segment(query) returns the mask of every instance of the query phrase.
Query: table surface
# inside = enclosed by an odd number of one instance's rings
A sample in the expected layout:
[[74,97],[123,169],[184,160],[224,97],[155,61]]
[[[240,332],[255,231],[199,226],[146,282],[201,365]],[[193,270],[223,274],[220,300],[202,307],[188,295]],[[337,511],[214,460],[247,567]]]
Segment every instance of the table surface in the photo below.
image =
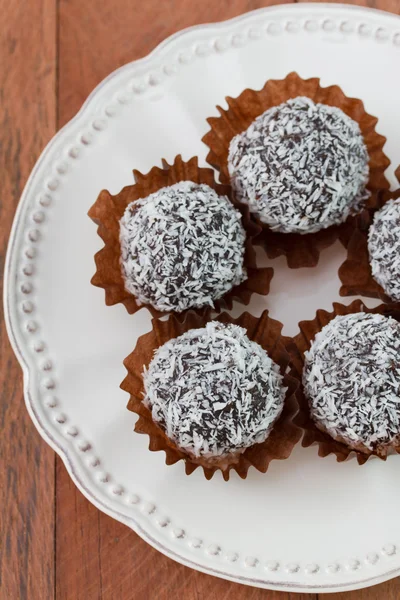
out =
[[[31,422],[24,405],[21,371],[10,347],[3,321],[0,325],[1,370],[0,381],[0,600],[7,600],[90,600],[98,599],[141,600],[152,599],[207,600],[231,598],[245,600],[393,600],[400,599],[400,578],[375,587],[350,593],[322,594],[298,594],[260,590],[228,582],[190,570],[161,555],[126,527],[100,512],[85,499],[71,481],[61,460],[42,440]],[[0,168],[3,189],[1,202],[0,257],[3,266],[8,237],[15,209],[27,178],[42,149],[60,127],[72,118],[93,88],[112,71],[125,63],[144,56],[169,35],[187,26],[234,17],[246,11],[282,2],[263,0],[144,0],[103,0],[99,2],[71,0],[0,0],[0,12],[3,16],[0,34]],[[377,8],[400,14],[400,0],[360,0],[350,3]]]

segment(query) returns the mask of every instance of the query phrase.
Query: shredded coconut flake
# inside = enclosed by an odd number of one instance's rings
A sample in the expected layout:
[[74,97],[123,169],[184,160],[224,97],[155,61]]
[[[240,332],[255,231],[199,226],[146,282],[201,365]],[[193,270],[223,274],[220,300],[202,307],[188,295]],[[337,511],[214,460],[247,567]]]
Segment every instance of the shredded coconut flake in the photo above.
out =
[[280,232],[307,234],[344,222],[350,214],[358,212],[370,194],[365,188],[369,178],[368,153],[358,124],[338,108],[316,103],[306,97],[298,97],[266,111],[253,122],[247,130],[233,138],[230,145],[228,164],[232,184],[239,200],[249,205],[250,210],[272,229]]
[[137,298],[140,303],[150,304],[159,310],[180,312],[190,308],[199,308],[205,306],[214,306],[214,302],[247,278],[244,261],[246,234],[242,225],[240,214],[225,196],[220,196],[207,185],[185,181],[163,188],[147,197],[132,203],[128,206],[120,222],[121,264],[126,289]]
[[393,301],[400,301],[400,199],[388,201],[375,215],[373,222],[370,228],[368,239],[368,247],[372,274],[375,279],[381,286],[385,292]]
[[317,334],[311,348],[305,355],[305,364],[303,374],[303,385],[310,404],[311,415],[315,422],[321,424],[334,438],[342,436],[352,448],[360,442],[372,451],[382,446],[390,445],[400,434],[400,325],[396,320],[377,314],[356,313],[344,316],[337,316]]
[[144,403],[152,412],[152,418],[179,447],[195,457],[214,458],[240,452],[253,445],[265,441],[283,408],[286,389],[282,384],[283,379],[278,367],[258,344],[249,340],[244,329],[234,325],[224,325],[215,321],[207,324],[205,328],[192,330],[166,343],[158,349],[144,376],[145,394]]

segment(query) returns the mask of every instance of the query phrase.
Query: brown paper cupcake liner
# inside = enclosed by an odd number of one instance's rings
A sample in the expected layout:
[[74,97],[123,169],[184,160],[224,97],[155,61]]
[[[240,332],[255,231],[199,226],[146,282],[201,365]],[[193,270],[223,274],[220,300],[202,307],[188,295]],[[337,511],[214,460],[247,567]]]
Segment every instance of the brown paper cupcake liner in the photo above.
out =
[[282,460],[288,458],[301,436],[301,430],[292,422],[298,410],[297,395],[299,387],[298,380],[289,373],[290,357],[281,334],[282,324],[268,316],[268,311],[264,311],[259,319],[246,312],[235,320],[226,313],[218,316],[217,320],[223,323],[233,323],[246,329],[248,337],[262,346],[279,366],[284,379],[283,383],[288,388],[283,411],[265,442],[255,445],[236,456],[231,463],[210,466],[194,460],[187,454],[179,449],[165,434],[161,428],[152,420],[151,411],[143,404],[144,390],[142,375],[144,367],[148,366],[154,355],[155,350],[169,340],[177,337],[191,329],[204,327],[210,319],[211,310],[201,312],[189,311],[180,319],[174,314],[164,321],[152,319],[152,331],[140,337],[134,351],[123,361],[128,373],[120,387],[131,395],[127,406],[129,410],[139,415],[135,428],[136,432],[147,434],[150,439],[148,448],[152,451],[165,451],[167,466],[182,460],[185,462],[186,475],[190,475],[194,470],[201,466],[207,479],[211,479],[216,471],[221,470],[224,478],[227,482],[231,470],[235,470],[241,478],[245,479],[249,468],[253,466],[265,474],[271,461],[275,459]]
[[[392,299],[386,294],[381,286],[373,277],[370,262],[368,246],[368,233],[374,217],[375,212],[381,208],[387,202],[392,199],[400,198],[400,189],[395,192],[383,191],[377,195],[377,206],[371,209],[365,209],[359,214],[355,220],[355,226],[347,245],[347,255],[346,259],[339,269],[339,277],[342,283],[340,290],[340,296],[350,296],[359,295],[374,298],[378,298],[386,303],[393,303]],[[400,166],[395,173],[400,184]]]
[[[384,173],[390,162],[382,150],[387,139],[375,131],[377,119],[367,113],[361,100],[346,97],[339,86],[321,87],[319,78],[303,80],[295,73],[290,73],[284,80],[269,80],[260,91],[245,89],[238,98],[226,98],[228,109],[217,108],[221,116],[206,119],[212,128],[203,138],[203,142],[210,148],[206,161],[219,171],[221,183],[229,184],[228,159],[229,148],[232,138],[246,130],[257,117],[268,109],[298,96],[306,96],[316,102],[338,107],[359,124],[369,155],[370,179],[367,187],[372,194],[366,204],[371,207],[376,206],[376,192],[381,189],[389,189],[389,184]],[[262,231],[259,242],[264,245],[269,258],[275,258],[285,254],[289,268],[312,267],[318,263],[320,251],[329,246],[338,239],[346,246],[353,226],[353,218],[349,217],[344,224],[327,228],[316,233],[304,234],[284,233],[274,232],[265,224],[259,221]]]
[[120,193],[114,196],[105,190],[100,193],[96,201],[89,211],[89,216],[98,226],[98,233],[106,245],[95,254],[96,272],[91,281],[92,285],[104,288],[106,305],[122,303],[131,315],[144,306],[148,308],[154,317],[165,315],[150,304],[139,304],[134,296],[125,289],[120,263],[119,223],[126,208],[130,203],[145,197],[164,187],[187,180],[208,185],[221,195],[226,195],[241,213],[243,226],[247,234],[244,259],[244,266],[247,271],[248,279],[233,288],[221,298],[215,301],[214,305],[217,312],[223,308],[231,309],[233,300],[248,304],[253,293],[268,295],[273,272],[273,268],[257,268],[256,257],[252,241],[259,235],[261,228],[251,217],[247,208],[232,199],[230,186],[216,184],[212,168],[199,168],[197,156],[186,162],[178,155],[171,166],[163,159],[163,168],[153,167],[148,174],[143,174],[136,170],[133,171],[136,183],[123,188]]
[[[329,312],[321,309],[317,311],[316,316],[313,320],[299,322],[300,333],[290,341],[287,337],[287,348],[290,353],[294,372],[301,382],[304,363],[304,353],[310,349],[312,342],[319,331],[338,315],[345,315],[360,312],[381,314],[387,317],[391,316],[400,322],[400,310],[399,305],[382,305],[371,309],[365,306],[361,300],[357,299],[347,306],[337,303],[333,303],[333,311]],[[383,460],[386,460],[388,453],[382,452],[370,451],[365,448],[356,451],[340,441],[335,440],[327,433],[317,427],[311,416],[308,401],[301,386],[298,394],[300,410],[294,420],[295,424],[303,430],[302,446],[307,447],[317,444],[319,457],[325,457],[331,454],[335,454],[338,462],[343,462],[351,456],[357,458],[358,464],[362,465],[372,456],[377,456]],[[400,454],[400,445],[393,449]]]

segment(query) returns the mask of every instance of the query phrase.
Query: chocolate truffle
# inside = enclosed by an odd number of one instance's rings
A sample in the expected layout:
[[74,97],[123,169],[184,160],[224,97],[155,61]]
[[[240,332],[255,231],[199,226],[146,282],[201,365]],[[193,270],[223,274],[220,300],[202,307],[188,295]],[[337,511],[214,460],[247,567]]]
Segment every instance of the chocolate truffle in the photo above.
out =
[[369,176],[369,156],[359,125],[338,108],[322,104],[317,104],[307,97],[297,97],[267,110],[250,125],[247,130],[232,139],[229,152],[228,167],[233,187],[239,200],[249,205],[250,211],[276,232],[307,234],[344,222],[350,214],[358,212],[369,195],[366,186]]
[[225,196],[220,196],[208,185],[184,181],[168,187],[163,188],[145,198],[129,204],[120,222],[121,265],[126,289],[142,304],[150,304],[160,311],[172,311],[180,312],[186,309],[213,306],[214,302],[247,278],[244,261],[246,234],[241,221],[241,215]]
[[167,342],[156,351],[153,359],[144,374],[145,404],[151,411],[153,420],[178,447],[192,458],[205,460],[215,464],[216,460],[237,455],[249,447],[266,440],[283,408],[286,390],[282,383],[283,379],[278,366],[269,357],[265,350],[247,337],[245,329],[235,325],[211,321],[204,328],[190,330],[184,334]]
[[375,213],[373,222],[370,228],[368,238],[368,247],[372,274],[374,278],[380,285],[384,291],[393,301],[400,301],[400,199],[388,201],[380,210]]
[[377,314],[356,313],[336,317],[317,334],[309,350],[305,355],[305,363],[303,373],[303,382],[305,393],[308,399],[311,415],[317,427],[331,435],[336,440],[343,442],[351,448],[368,453],[386,454],[388,447],[397,445],[400,440],[400,325],[396,320]]

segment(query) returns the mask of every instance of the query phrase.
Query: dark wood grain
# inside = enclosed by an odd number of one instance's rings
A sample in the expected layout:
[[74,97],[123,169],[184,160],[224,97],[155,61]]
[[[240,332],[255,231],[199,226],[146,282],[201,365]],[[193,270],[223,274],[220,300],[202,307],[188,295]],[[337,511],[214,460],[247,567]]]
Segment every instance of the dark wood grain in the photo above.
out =
[[[21,371],[10,347],[2,318],[0,326],[0,344],[1,360],[0,383],[0,596],[3,600],[52,598],[54,589],[54,453],[40,438],[27,413],[23,399]],[[45,143],[54,135],[56,126],[56,96],[55,92],[56,56],[56,17],[54,0],[39,0],[25,3],[0,0],[2,23],[0,30],[0,171],[1,175],[0,234],[0,269],[3,274],[6,245],[15,209],[25,182]]]
[[[245,587],[199,573],[177,564],[155,551],[130,530],[97,510],[76,489],[61,462],[40,439],[29,419],[23,401],[20,371],[10,349],[2,322],[0,329],[1,368],[0,443],[0,599],[59,600],[168,600],[225,600],[398,600],[400,596],[400,579],[376,587],[349,593],[328,595],[279,593]],[[187,26],[230,18],[252,9],[283,2],[260,0],[181,0],[159,1],[105,0],[98,2],[75,0],[0,0],[2,23],[0,34],[0,100],[1,104],[0,169],[3,184],[1,205],[0,258],[4,262],[5,246],[15,207],[25,181],[41,149],[54,132],[74,115],[95,85],[113,70],[125,63],[145,55],[167,36]],[[374,7],[400,14],[400,0],[342,0],[346,3]]]
[[318,596],[319,600],[399,600],[400,596],[400,580],[397,578],[386,583],[376,586],[352,592],[346,592],[335,594],[321,594]]

